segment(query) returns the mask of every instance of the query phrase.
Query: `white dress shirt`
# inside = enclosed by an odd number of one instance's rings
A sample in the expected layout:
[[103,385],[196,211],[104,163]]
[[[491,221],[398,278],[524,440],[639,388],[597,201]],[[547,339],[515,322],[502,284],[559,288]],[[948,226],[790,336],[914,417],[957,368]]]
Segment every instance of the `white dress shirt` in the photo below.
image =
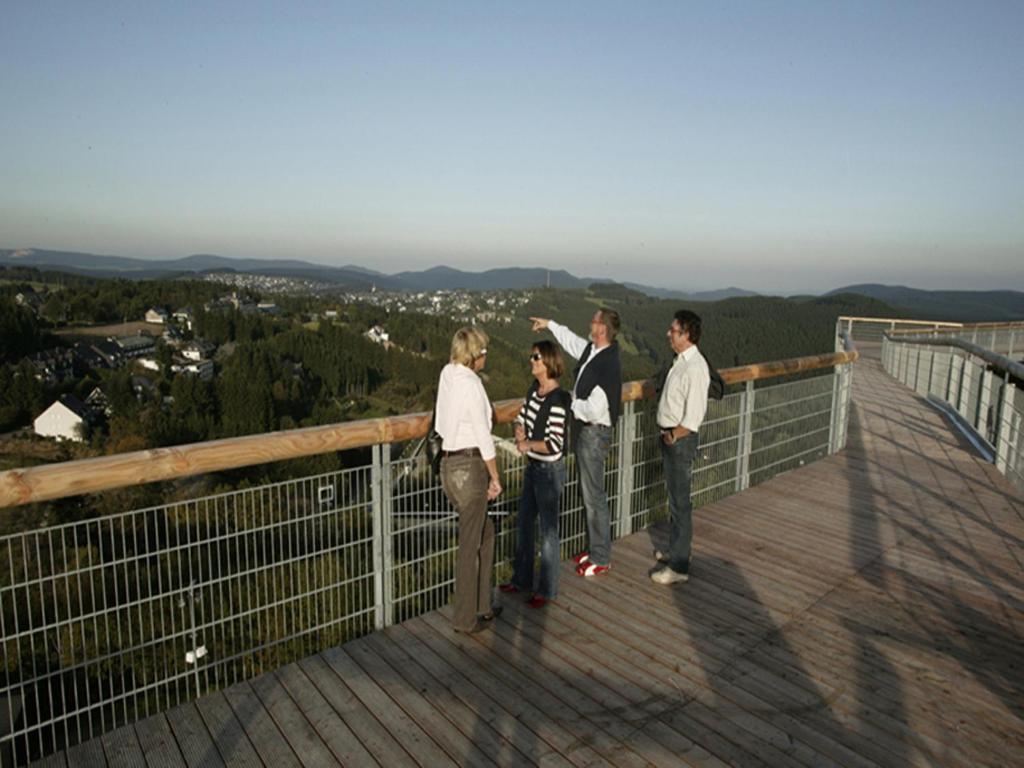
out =
[[[577,419],[585,422],[607,426],[612,425],[607,393],[599,385],[594,387],[587,399],[577,398],[574,381],[572,410]],[[550,319],[547,325],[562,348],[573,358],[579,359],[590,342],[578,336],[566,327]],[[599,349],[593,348],[588,359],[582,366],[577,377],[577,383],[588,364],[599,354],[611,348],[611,344]]]
[[708,365],[696,346],[692,346],[683,352],[678,354],[669,372],[659,401],[657,413],[657,423],[660,428],[668,429],[681,426],[692,432],[698,431],[706,415],[710,377]]
[[457,363],[449,363],[441,370],[436,405],[435,428],[443,438],[442,447],[444,451],[455,451],[471,448],[479,448],[482,459],[487,460],[495,458],[496,451],[491,433],[492,417],[492,408],[480,377],[468,367]]

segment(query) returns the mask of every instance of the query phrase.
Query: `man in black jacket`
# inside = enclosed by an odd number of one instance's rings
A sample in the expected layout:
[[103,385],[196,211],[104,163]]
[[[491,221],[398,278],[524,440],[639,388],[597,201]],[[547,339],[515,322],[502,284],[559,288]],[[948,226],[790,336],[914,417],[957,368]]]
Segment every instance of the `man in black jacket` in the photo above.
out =
[[578,575],[590,577],[609,571],[611,562],[610,513],[604,483],[604,467],[611,446],[613,429],[621,408],[622,373],[619,347],[615,339],[620,327],[619,314],[612,309],[601,308],[594,315],[590,324],[589,341],[578,336],[564,326],[552,320],[532,317],[534,331],[549,329],[567,354],[578,360],[572,393],[573,443],[587,517],[589,547],[574,558]]

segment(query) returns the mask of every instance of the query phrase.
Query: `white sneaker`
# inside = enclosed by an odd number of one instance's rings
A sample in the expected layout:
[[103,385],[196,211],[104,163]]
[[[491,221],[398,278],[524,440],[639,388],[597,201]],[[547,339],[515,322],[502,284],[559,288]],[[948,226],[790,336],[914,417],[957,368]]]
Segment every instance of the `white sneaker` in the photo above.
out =
[[650,579],[657,584],[668,585],[687,582],[689,579],[689,574],[675,571],[669,567],[665,567],[650,574]]

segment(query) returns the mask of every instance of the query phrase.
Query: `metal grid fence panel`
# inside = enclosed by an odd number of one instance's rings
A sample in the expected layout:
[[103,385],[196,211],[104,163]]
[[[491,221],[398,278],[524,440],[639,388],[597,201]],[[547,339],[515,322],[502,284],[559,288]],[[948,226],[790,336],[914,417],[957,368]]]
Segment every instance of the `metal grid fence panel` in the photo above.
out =
[[[1024,435],[1021,428],[1024,417],[1024,396],[1017,381],[961,349],[952,347],[923,347],[894,340],[884,340],[882,354],[883,365],[888,373],[923,396],[930,396],[945,403],[950,410],[958,413],[980,443],[990,448],[996,466],[1016,487],[1024,489]],[[981,329],[967,336],[967,340],[1003,355],[1024,337],[1024,331],[1018,328],[993,330]],[[918,359],[924,362],[919,366],[914,362]]]
[[4,685],[0,699],[9,727],[0,738],[0,754],[5,764],[18,763],[101,734],[121,724],[165,710],[207,692],[262,673],[373,628],[373,532],[368,504],[369,468],[362,468],[178,502],[0,538],[0,560],[7,562],[0,577],[0,632],[3,638]]
[[[0,537],[0,631],[4,668],[0,707],[10,726],[0,733],[0,762],[18,765],[375,630],[446,605],[452,594],[458,531],[456,516],[422,455],[391,457],[391,446],[378,446],[372,465],[239,490]],[[704,505],[828,453],[833,406],[845,411],[848,401],[832,374],[744,391],[710,403],[694,468],[693,505]],[[605,474],[614,535],[626,535],[666,516],[666,497],[654,403],[628,403],[615,430]],[[498,458],[506,493],[490,508],[496,527],[495,577],[508,579],[516,544],[516,517],[525,461],[509,439],[498,439]],[[574,458],[569,450],[560,521],[562,556],[567,557],[586,547],[586,519]]]

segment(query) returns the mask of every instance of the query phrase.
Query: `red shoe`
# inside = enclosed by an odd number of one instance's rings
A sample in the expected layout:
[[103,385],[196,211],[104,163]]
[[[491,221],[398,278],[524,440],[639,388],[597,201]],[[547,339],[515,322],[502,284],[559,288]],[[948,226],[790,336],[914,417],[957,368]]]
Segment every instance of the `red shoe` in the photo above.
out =
[[582,565],[589,562],[589,552],[584,551],[578,554],[572,558],[572,561],[578,566]]
[[510,594],[519,593],[521,590],[514,584],[510,582],[499,585],[499,591],[506,594]]
[[543,597],[539,595],[534,595],[526,604],[528,607],[536,609],[544,607],[549,601],[548,599]]
[[599,565],[587,562],[577,567],[576,571],[577,575],[585,577],[591,577],[603,574],[611,570],[610,565]]

